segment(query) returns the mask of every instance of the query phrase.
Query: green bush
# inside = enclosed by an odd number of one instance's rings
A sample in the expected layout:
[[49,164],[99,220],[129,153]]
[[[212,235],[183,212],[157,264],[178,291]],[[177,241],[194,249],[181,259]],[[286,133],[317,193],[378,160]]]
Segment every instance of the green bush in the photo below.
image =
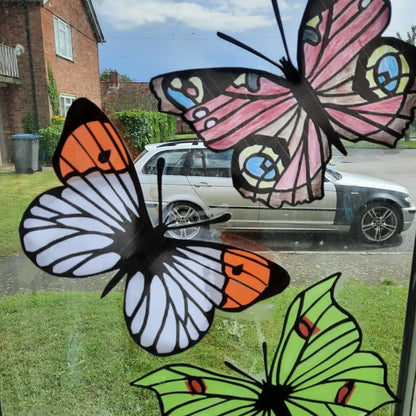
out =
[[[141,152],[146,144],[166,141],[175,137],[175,119],[173,116],[155,112],[148,112],[140,110],[127,110],[115,113],[116,118],[122,123],[127,135],[130,136],[138,150]],[[62,132],[65,118],[55,116],[49,125],[39,130],[38,134],[42,136],[39,147],[40,157],[40,161],[46,164],[50,164]]]
[[38,130],[38,129],[34,114],[29,112],[23,120],[24,130],[25,133],[30,134],[36,134]]
[[64,120],[54,118],[49,125],[44,128],[39,130],[39,134],[43,137],[40,140],[39,149],[39,153],[40,161],[46,164],[50,164],[54,153],[62,133],[63,128],[64,124]]
[[52,109],[53,115],[56,116],[60,114],[60,103],[59,92],[57,86],[56,80],[55,80],[52,68],[48,62],[47,68],[48,72],[48,79],[47,86],[48,94],[50,101]]
[[137,110],[127,110],[115,113],[115,115],[121,122],[137,148],[141,151],[143,150],[146,144],[152,143],[163,142],[175,137],[175,120],[174,116],[155,112],[149,112],[135,109]]

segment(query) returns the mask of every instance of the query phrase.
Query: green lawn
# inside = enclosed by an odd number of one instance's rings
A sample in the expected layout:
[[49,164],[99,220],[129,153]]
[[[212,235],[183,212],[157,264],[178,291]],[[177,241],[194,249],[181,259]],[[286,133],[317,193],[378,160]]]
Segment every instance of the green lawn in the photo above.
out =
[[[357,148],[380,149],[387,149],[389,148],[380,144],[376,144],[371,142],[361,141],[355,143],[344,140],[342,140],[342,142],[346,148]],[[399,140],[396,145],[396,148],[403,149],[415,149],[416,147],[416,141],[414,137],[413,140],[407,141],[403,140]]]
[[[13,167],[9,166],[0,171],[0,193],[1,197],[0,216],[0,225],[2,232],[0,239],[0,257],[20,253],[21,249],[17,230],[23,213],[32,200],[42,192],[60,184],[52,168],[47,166],[43,171],[34,173],[33,175],[23,174],[16,174]],[[366,142],[360,142],[356,144],[350,142],[344,141],[344,146],[349,147],[384,148],[386,147]],[[402,140],[398,142],[398,148],[416,148],[416,140],[406,142]],[[186,135],[182,135],[181,138],[196,137],[191,133]]]
[[12,168],[5,168],[0,174],[0,193],[1,197],[0,212],[0,228],[2,232],[0,236],[0,257],[22,252],[20,245],[18,230],[21,218],[25,210],[35,197],[44,191],[59,185],[59,182],[52,168],[44,168],[43,171],[32,174],[16,174]]
[[[171,358],[156,358],[143,351],[130,340],[122,312],[122,294],[111,293],[101,301],[98,293],[37,293],[21,294],[0,299],[0,399],[4,416],[15,415],[132,415],[155,416],[160,414],[155,396],[151,392],[131,387],[129,383],[138,377],[163,365],[174,362],[188,362],[223,372],[228,372],[222,363],[226,358],[250,374],[257,375],[262,372],[261,341],[266,338],[271,352],[277,343],[285,311],[299,288],[291,288],[275,298],[259,305],[273,305],[273,313],[265,320],[244,319],[248,314],[217,315],[211,331],[202,342],[184,354]],[[356,317],[363,331],[363,348],[378,352],[387,362],[389,369],[389,384],[394,391],[397,381],[407,294],[407,287],[383,285],[370,287],[354,282],[342,290],[338,298],[341,304]],[[0,236],[0,257],[21,252],[18,234],[18,228],[23,212],[34,198],[42,192],[60,184],[52,169],[47,168],[32,175],[15,174],[11,168],[0,171],[1,208],[0,225],[3,231]],[[392,415],[392,406],[380,410],[376,415]]]
[[[175,357],[157,358],[145,352],[130,340],[123,318],[121,293],[111,293],[101,301],[98,293],[39,293],[21,294],[0,300],[0,349],[1,353],[0,370],[0,389],[4,416],[19,415],[134,415],[153,416],[160,415],[156,397],[152,392],[129,386],[130,382],[151,371],[169,363],[190,363],[222,372],[231,372],[222,363],[226,359],[249,374],[260,376],[264,372],[261,351],[261,342],[267,339],[270,356],[277,344],[285,311],[300,288],[289,288],[282,294],[269,301],[261,303],[254,307],[267,312],[267,320],[254,320],[252,314],[217,314],[211,330],[200,343],[186,352]],[[403,323],[407,292],[403,287],[382,285],[378,287],[368,287],[355,282],[342,289],[337,298],[341,305],[353,314],[362,327],[364,341],[362,348],[378,352],[386,360],[389,369],[388,378],[390,386],[394,390],[397,383]],[[374,414],[386,416],[392,414],[392,406],[386,406]]]

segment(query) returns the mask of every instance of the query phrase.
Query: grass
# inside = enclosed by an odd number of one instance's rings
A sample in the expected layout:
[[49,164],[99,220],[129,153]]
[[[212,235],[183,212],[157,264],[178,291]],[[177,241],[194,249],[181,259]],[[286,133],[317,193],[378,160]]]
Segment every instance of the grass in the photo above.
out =
[[[129,386],[130,381],[165,364],[175,362],[188,362],[223,372],[228,372],[223,363],[224,359],[230,360],[245,371],[254,375],[262,373],[261,339],[267,339],[270,351],[277,343],[285,311],[299,288],[291,288],[265,305],[273,304],[273,314],[263,321],[255,320],[252,315],[217,315],[211,331],[200,344],[180,356],[171,358],[156,358],[138,348],[129,338],[122,314],[122,294],[113,292],[100,302],[98,293],[37,293],[21,294],[0,299],[0,398],[4,415],[134,415],[155,416],[160,414],[156,398],[151,392]],[[364,339],[362,348],[378,352],[387,362],[389,370],[389,384],[394,391],[397,381],[407,294],[407,288],[386,283],[376,288],[353,282],[337,296],[341,304],[355,316],[362,328]],[[42,192],[60,185],[51,167],[32,175],[16,174],[12,168],[4,168],[0,173],[0,189],[2,197],[0,216],[0,256],[7,256],[21,252],[18,229],[22,214],[33,199]],[[374,414],[378,416],[393,415],[393,406],[387,406]]]
[[[228,360],[249,374],[257,376],[264,372],[261,354],[261,342],[266,339],[271,355],[277,344],[285,311],[300,288],[289,288],[279,296],[254,307],[254,314],[267,310],[267,319],[259,320],[253,319],[253,313],[230,314],[218,313],[210,331],[200,343],[186,352],[176,357],[155,357],[145,352],[130,340],[122,313],[122,293],[111,293],[101,301],[98,293],[36,293],[22,294],[4,298],[0,302],[1,359],[0,366],[0,388],[4,415],[133,415],[154,416],[161,415],[155,395],[151,391],[129,386],[130,382],[151,371],[169,363],[190,363],[221,372],[230,372],[223,364],[224,359]],[[395,390],[397,382],[404,315],[407,292],[404,287],[386,285],[368,287],[353,281],[336,296],[340,304],[354,315],[363,330],[363,342],[362,349],[376,351],[386,360],[389,369],[388,378],[390,387]],[[386,406],[374,414],[385,416],[393,414],[393,406]]]
[[0,237],[0,256],[7,256],[21,252],[20,242],[18,232],[20,221],[25,210],[35,197],[44,191],[60,184],[52,168],[44,168],[42,172],[37,172],[31,175],[27,174],[16,174],[12,168],[4,168],[0,173],[0,192],[1,196],[0,213],[0,228],[2,231]]
[[[347,148],[352,148],[375,149],[388,149],[388,147],[384,146],[383,145],[365,141],[361,141],[354,143],[346,140],[342,140],[343,145]],[[396,148],[401,149],[415,149],[416,147],[416,141],[414,137],[413,140],[406,141],[404,140],[399,140],[396,145]]]
[[[18,234],[18,229],[22,215],[27,207],[35,197],[46,190],[59,185],[59,181],[51,167],[45,167],[42,172],[37,172],[32,175],[24,174],[16,174],[12,166],[4,167],[0,174],[0,192],[2,196],[0,210],[0,228],[2,232],[0,236],[0,257],[21,253],[22,252]],[[356,144],[350,142],[344,141],[344,146],[349,147],[384,148],[386,147],[372,143],[364,142],[360,142]],[[402,140],[398,142],[398,148],[416,148],[416,140],[406,142]],[[195,137],[195,133],[181,135],[180,138],[190,138]]]

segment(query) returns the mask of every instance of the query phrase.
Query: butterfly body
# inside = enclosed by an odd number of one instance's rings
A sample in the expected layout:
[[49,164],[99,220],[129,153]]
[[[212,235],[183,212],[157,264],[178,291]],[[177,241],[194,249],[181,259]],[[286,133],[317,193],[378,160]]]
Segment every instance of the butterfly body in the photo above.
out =
[[[180,352],[196,344],[209,330],[216,308],[232,311],[242,310],[256,302],[280,292],[289,284],[289,276],[283,268],[255,253],[214,242],[186,241],[165,238],[166,230],[176,226],[163,221],[160,207],[159,223],[154,226],[147,212],[140,184],[132,161],[122,140],[107,117],[92,103],[86,99],[77,99],[71,107],[53,161],[56,173],[63,185],[50,190],[35,198],[24,213],[19,229],[22,248],[33,263],[48,273],[62,277],[83,278],[110,271],[115,273],[104,290],[103,296],[109,293],[121,279],[126,278],[124,308],[124,316],[132,339],[143,348],[156,355],[168,355]],[[210,221],[228,220],[228,215]]]
[[263,385],[257,401],[255,402],[254,406],[254,410],[268,414],[271,410],[275,416],[292,416],[284,400],[291,393],[292,389],[287,386],[275,385],[268,383],[270,382],[263,381]]
[[[151,89],[159,101],[159,109],[182,117],[210,149],[217,151],[232,148],[234,152],[232,174],[234,187],[245,197],[261,201],[272,208],[278,208],[284,203],[294,205],[323,197],[323,179],[325,167],[331,156],[331,144],[346,155],[341,139],[353,141],[366,140],[392,147],[402,136],[413,117],[412,108],[416,107],[416,48],[400,40],[380,36],[389,23],[391,9],[390,0],[331,0],[320,2],[309,0],[299,29],[297,63],[297,69],[287,56],[276,63],[284,76],[247,68],[219,68],[190,70],[161,75],[152,79]],[[285,143],[285,153],[278,152],[272,143],[278,140]],[[253,168],[248,161],[255,158],[257,166],[274,166],[265,174],[265,168]],[[277,11],[277,0],[272,0],[273,5]],[[230,40],[226,35],[220,34],[223,39]],[[238,41],[232,40],[239,46],[243,46]]]

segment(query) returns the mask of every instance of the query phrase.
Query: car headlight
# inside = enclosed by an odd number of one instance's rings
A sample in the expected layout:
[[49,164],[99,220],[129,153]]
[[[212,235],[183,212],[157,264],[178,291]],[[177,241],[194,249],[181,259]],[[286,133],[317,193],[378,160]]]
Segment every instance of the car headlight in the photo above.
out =
[[404,199],[408,204],[410,206],[413,204],[412,199],[410,195],[406,196]]

